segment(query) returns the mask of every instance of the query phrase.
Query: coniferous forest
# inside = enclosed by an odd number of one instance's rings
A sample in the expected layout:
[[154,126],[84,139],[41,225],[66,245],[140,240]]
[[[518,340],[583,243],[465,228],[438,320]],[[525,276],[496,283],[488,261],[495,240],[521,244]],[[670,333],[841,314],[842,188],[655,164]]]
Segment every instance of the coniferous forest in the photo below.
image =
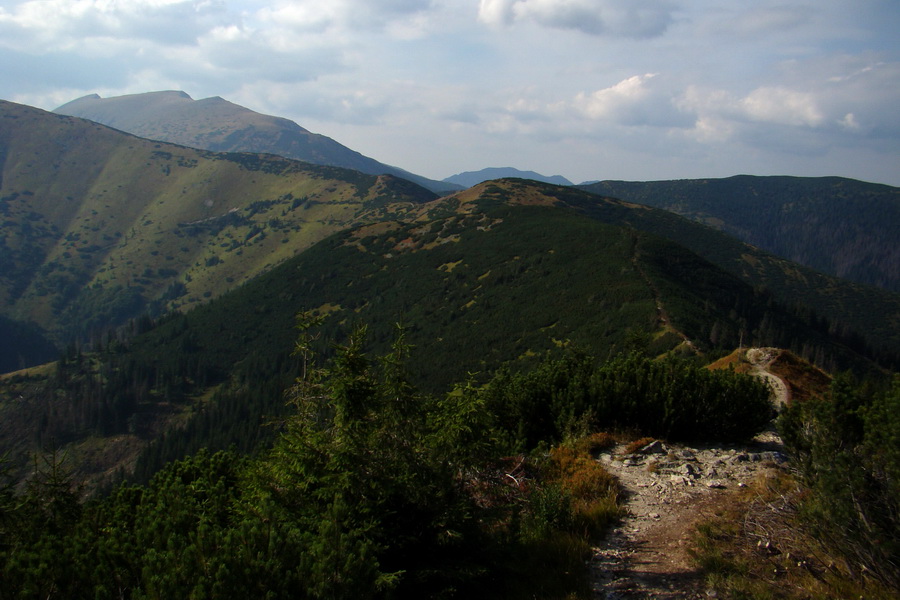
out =
[[[673,441],[741,442],[758,433],[773,418],[768,386],[758,378],[728,370],[711,371],[683,359],[654,360],[636,350],[601,361],[576,350],[544,358],[534,368],[518,372],[503,369],[481,386],[467,379],[441,395],[423,393],[409,380],[409,346],[405,330],[398,326],[388,351],[376,357],[366,352],[368,330],[362,325],[349,332],[326,360],[318,354],[322,317],[300,314],[294,352],[295,377],[283,396],[289,407],[277,424],[272,446],[251,456],[234,448],[216,451],[204,449],[163,466],[146,484],[124,483],[85,502],[62,452],[49,451],[35,459],[34,474],[18,492],[6,464],[2,501],[1,597],[130,598],[264,598],[579,597],[586,593],[584,561],[591,547],[620,516],[618,484],[593,457],[616,441],[612,432],[631,431]],[[830,396],[792,406],[778,422],[806,487],[806,524],[838,551],[888,588],[895,587],[898,440],[896,434],[900,380],[889,387],[861,386],[849,374],[835,380]]]
[[536,369],[518,374],[503,371],[481,387],[464,381],[442,396],[423,394],[410,381],[407,373],[408,345],[400,328],[388,353],[374,358],[365,353],[366,327],[355,328],[324,365],[316,354],[315,318],[302,317],[296,348],[297,377],[285,392],[291,409],[280,422],[273,447],[251,458],[232,450],[200,452],[162,468],[146,485],[120,484],[106,496],[82,503],[63,454],[44,454],[22,495],[5,488],[3,498],[3,597],[132,598],[206,597],[337,598],[362,597],[523,597],[527,590],[545,590],[548,598],[577,592],[586,584],[577,572],[590,545],[617,516],[616,483],[590,455],[609,440],[600,430],[635,429],[672,440],[743,440],[759,431],[771,418],[767,386],[756,378],[725,371],[709,371],[675,359],[658,362],[634,352],[602,363],[579,352],[543,361]]

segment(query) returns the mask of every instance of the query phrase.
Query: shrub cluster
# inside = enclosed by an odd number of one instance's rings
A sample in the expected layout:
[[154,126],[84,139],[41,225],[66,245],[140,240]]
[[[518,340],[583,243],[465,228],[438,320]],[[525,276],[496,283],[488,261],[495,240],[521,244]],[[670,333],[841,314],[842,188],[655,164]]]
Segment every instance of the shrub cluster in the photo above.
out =
[[627,429],[674,441],[736,441],[749,438],[761,431],[774,415],[768,385],[758,378],[726,371],[713,371],[676,359],[656,361],[636,353],[619,356],[596,368],[591,357],[571,353],[560,360],[547,360],[534,370],[519,374],[501,371],[484,390],[487,405],[496,416],[510,446],[520,449],[534,448],[542,441],[558,441],[581,428],[592,430]]
[[[266,455],[243,459],[235,452],[203,452],[165,467],[145,486],[121,486],[106,498],[83,505],[60,457],[52,454],[20,496],[0,473],[0,597],[127,598],[422,598],[426,597],[565,598],[587,594],[585,563],[591,544],[619,515],[617,483],[589,453],[612,443],[609,434],[573,435],[595,424],[641,427],[658,436],[746,435],[767,415],[766,389],[753,380],[728,373],[711,373],[677,362],[658,363],[635,356],[623,357],[596,369],[587,357],[572,355],[521,375],[501,374],[487,386],[462,385],[439,400],[415,391],[404,371],[408,350],[401,332],[390,352],[374,361],[363,352],[364,328],[356,330],[345,345],[337,347],[329,367],[319,366],[306,319],[295,352],[301,374],[286,393],[294,412],[284,420],[278,441]],[[542,448],[534,454],[518,454],[512,469],[505,458],[512,446]],[[739,429],[730,429],[725,419],[743,419]]]
[[846,567],[852,576],[862,579],[872,578],[894,589],[900,589],[900,428],[900,376],[895,376],[890,389],[869,394],[848,375],[835,377],[829,397],[793,404],[779,419],[779,428],[802,481],[808,490],[803,507],[803,516],[815,535],[846,561]]

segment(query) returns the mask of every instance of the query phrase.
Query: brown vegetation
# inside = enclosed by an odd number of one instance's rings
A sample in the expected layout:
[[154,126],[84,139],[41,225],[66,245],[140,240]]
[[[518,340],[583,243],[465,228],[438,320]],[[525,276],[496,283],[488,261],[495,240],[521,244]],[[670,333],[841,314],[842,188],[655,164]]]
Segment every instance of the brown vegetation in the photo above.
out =
[[712,517],[698,525],[689,550],[705,575],[707,586],[721,598],[771,599],[782,598],[793,600],[813,598],[831,599],[850,598],[885,599],[894,597],[890,591],[866,578],[855,578],[842,566],[840,558],[829,553],[805,527],[798,512],[803,490],[789,474],[781,470],[773,470],[762,474],[756,482],[734,497],[733,502],[719,506]]

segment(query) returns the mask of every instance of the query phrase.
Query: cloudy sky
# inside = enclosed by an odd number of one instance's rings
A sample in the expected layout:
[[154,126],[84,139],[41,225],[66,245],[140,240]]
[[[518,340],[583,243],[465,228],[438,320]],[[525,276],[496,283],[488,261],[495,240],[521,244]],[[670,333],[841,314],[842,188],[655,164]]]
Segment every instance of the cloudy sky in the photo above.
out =
[[376,159],[435,179],[490,166],[509,166],[564,176],[575,182],[598,179],[643,180],[726,176],[736,174],[840,175],[900,186],[900,0],[0,0],[0,98],[48,109],[92,92],[107,96],[171,89],[183,90],[196,99],[217,95],[260,112],[283,116]]

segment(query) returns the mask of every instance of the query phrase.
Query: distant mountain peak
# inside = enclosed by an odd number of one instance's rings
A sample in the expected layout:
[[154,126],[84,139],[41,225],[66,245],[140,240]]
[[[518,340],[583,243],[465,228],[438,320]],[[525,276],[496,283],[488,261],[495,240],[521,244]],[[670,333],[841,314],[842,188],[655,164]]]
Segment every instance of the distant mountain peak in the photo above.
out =
[[472,171],[464,172],[454,175],[443,180],[445,182],[463,186],[470,187],[489,180],[505,178],[515,178],[528,179],[558,185],[573,185],[573,183],[560,175],[546,176],[533,171],[524,171],[511,167],[490,167],[477,171]]
[[259,113],[218,96],[195,100],[183,91],[169,90],[102,98],[97,93],[74,100],[55,109],[54,113],[85,118],[141,137],[220,152],[246,152],[275,154],[316,164],[343,167],[374,175],[391,174],[409,180],[438,193],[446,193],[460,189],[454,185],[435,181],[377,161],[342,145],[328,137],[310,132],[291,120]]

